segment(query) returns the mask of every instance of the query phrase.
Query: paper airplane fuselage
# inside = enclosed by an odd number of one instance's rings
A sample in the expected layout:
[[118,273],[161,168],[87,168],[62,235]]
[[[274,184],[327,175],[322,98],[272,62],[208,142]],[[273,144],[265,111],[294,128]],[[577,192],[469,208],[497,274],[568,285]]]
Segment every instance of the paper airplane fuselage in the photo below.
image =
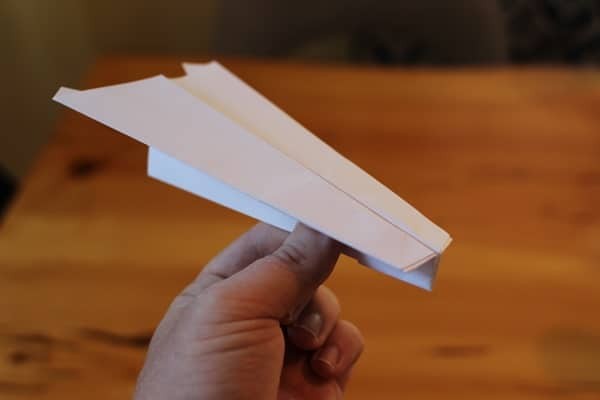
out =
[[185,64],[186,76],[174,79],[158,76],[134,82],[82,91],[61,88],[53,99],[149,146],[148,169],[149,176],[290,232],[300,222],[333,238],[344,245],[344,252],[367,266],[422,288],[431,289],[441,254],[451,241],[449,235],[380,183],[326,144],[218,63]]

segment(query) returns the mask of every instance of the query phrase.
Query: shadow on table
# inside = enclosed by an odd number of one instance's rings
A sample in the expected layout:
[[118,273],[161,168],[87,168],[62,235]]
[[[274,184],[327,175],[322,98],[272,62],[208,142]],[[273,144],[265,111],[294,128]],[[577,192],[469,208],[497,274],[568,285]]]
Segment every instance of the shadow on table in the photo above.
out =
[[574,328],[561,327],[551,330],[544,334],[539,343],[539,348],[544,369],[549,378],[557,384],[556,391],[565,396],[593,394],[600,398],[600,332],[593,333]]

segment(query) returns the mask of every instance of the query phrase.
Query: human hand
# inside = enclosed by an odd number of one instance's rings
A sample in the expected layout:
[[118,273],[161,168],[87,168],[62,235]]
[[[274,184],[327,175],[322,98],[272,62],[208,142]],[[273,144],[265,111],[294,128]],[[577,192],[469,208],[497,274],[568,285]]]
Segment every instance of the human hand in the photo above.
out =
[[339,244],[301,224],[290,234],[264,224],[258,224],[228,247],[209,263],[200,274],[173,302],[154,334],[143,369],[139,377],[135,396],[135,400],[160,399],[234,400],[241,399],[264,400],[307,399],[316,400],[341,399],[352,368],[362,351],[363,339],[357,328],[350,323],[339,319],[340,307],[333,292],[321,285],[330,274],[339,256]]

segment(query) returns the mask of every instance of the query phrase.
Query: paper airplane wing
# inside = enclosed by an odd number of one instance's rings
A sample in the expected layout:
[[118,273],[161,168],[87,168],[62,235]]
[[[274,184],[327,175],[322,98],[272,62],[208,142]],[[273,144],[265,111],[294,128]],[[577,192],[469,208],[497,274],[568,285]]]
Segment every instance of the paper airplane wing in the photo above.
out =
[[450,235],[430,221],[413,207],[382,184],[330,147],[288,115],[217,62],[204,64],[183,64],[184,68],[188,75],[174,81],[207,104],[226,115],[249,131],[259,136],[281,151],[378,214],[392,224],[405,231],[437,253],[443,252],[450,242]]
[[[170,80],[161,76],[130,83],[83,91],[62,88],[55,96],[55,100],[150,146],[149,161],[149,174],[156,178],[289,231],[299,221],[343,243],[347,254],[356,257],[362,264],[429,290],[436,272],[439,255],[450,239],[441,240],[440,230],[404,202],[402,208],[388,213],[378,213],[373,203],[365,205],[371,197],[347,191],[361,189],[336,182],[339,174],[352,174],[344,180],[350,183],[353,174],[361,174],[361,180],[383,192],[384,187],[323,143],[274,106],[217,64],[217,73],[227,76],[224,84],[240,91],[240,98],[253,103],[262,102],[270,109],[257,114],[259,119],[243,113],[242,102],[230,102],[218,96],[218,88],[211,86],[208,95],[199,92],[203,80],[189,79]],[[327,171],[327,163],[304,157],[294,147],[286,146],[285,133],[264,129],[271,125],[261,118],[269,118],[282,129],[287,129],[286,124],[297,124],[292,142],[300,145],[302,151],[324,149],[332,168]],[[410,212],[410,226],[392,221],[390,215],[402,222],[402,213]],[[424,239],[415,233],[419,228],[436,232]]]

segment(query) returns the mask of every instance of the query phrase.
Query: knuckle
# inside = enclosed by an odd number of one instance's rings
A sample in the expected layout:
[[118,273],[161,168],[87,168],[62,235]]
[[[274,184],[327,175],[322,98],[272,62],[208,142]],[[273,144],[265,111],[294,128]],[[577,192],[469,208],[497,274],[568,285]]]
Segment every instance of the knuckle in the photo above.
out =
[[289,243],[284,243],[278,250],[273,253],[273,256],[283,263],[287,265],[294,266],[302,265],[306,263],[307,259],[306,250],[299,245],[290,241]]
[[337,311],[338,315],[341,311],[341,304],[337,296],[331,289],[324,285],[319,286],[319,292],[323,293],[320,295],[324,296]]
[[353,340],[357,345],[360,349],[361,353],[364,347],[365,341],[362,333],[357,326],[352,323],[348,321],[345,320],[341,322],[345,325],[345,328],[349,333],[353,339]]
[[171,309],[181,308],[185,307],[196,300],[200,293],[200,290],[196,282],[190,284],[180,293],[175,297],[170,306]]

